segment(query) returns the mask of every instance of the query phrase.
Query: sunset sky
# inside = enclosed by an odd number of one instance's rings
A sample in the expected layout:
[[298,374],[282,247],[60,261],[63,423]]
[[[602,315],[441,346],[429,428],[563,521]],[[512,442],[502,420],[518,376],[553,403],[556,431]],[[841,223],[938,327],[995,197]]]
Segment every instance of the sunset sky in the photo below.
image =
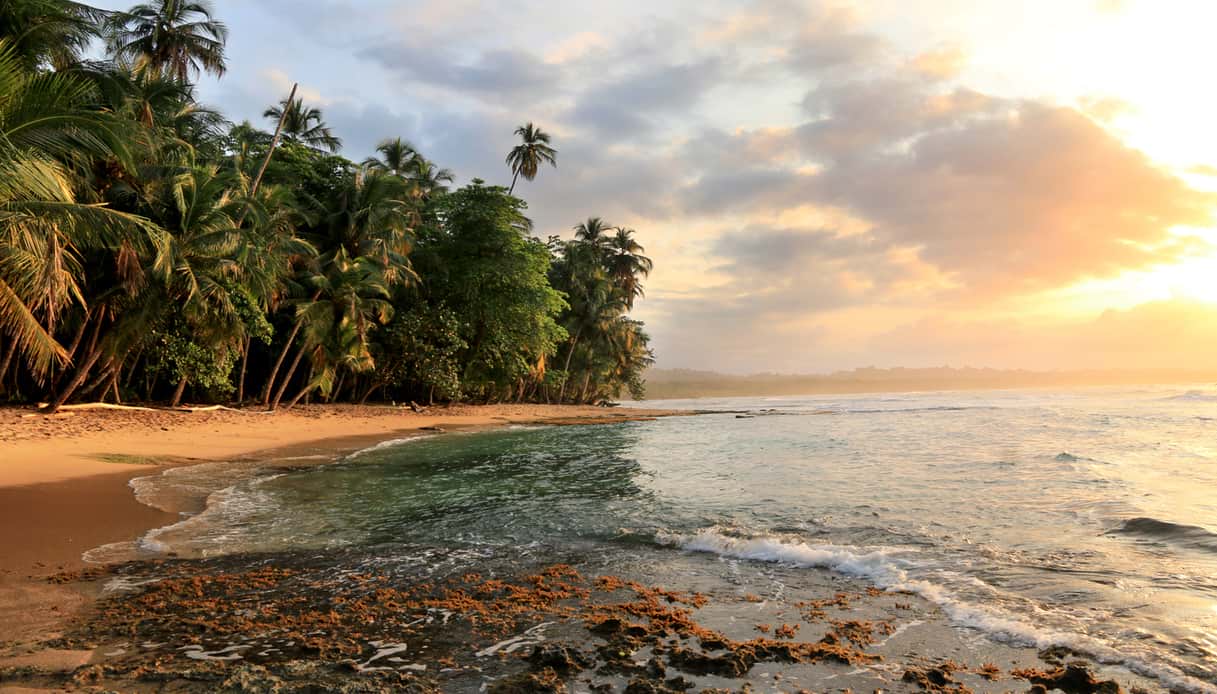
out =
[[752,371],[815,372],[870,365],[1019,367],[1212,366],[1217,360],[1217,94],[1212,84],[1217,3],[1178,0],[902,1],[615,2],[609,3],[323,0],[218,0],[218,16],[230,26],[228,76],[201,84],[201,100],[271,128],[259,114],[299,80],[305,100],[323,109],[352,159],[362,160],[383,137],[404,136],[464,182],[475,177],[506,185],[511,175],[503,161],[517,125],[529,119],[554,134],[560,166],[519,187],[541,236],[563,232],[591,214],[635,228],[657,266],[637,313],[649,325],[660,366]]

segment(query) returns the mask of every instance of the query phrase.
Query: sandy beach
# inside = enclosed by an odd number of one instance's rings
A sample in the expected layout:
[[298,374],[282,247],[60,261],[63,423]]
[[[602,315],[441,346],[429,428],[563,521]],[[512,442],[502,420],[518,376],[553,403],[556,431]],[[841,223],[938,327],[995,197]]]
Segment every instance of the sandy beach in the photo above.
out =
[[30,649],[28,644],[55,636],[69,618],[91,603],[94,595],[78,586],[48,583],[47,575],[84,568],[81,554],[103,544],[133,539],[146,530],[173,522],[178,516],[138,503],[127,483],[134,477],[155,474],[172,466],[279,454],[302,447],[339,452],[382,439],[427,429],[468,429],[532,423],[591,423],[635,419],[670,414],[660,410],[534,405],[459,406],[428,408],[420,414],[406,407],[337,405],[313,405],[273,414],[252,410],[68,410],[50,418],[24,408],[0,408],[0,580],[0,668],[32,664],[71,670],[89,659],[89,652]]

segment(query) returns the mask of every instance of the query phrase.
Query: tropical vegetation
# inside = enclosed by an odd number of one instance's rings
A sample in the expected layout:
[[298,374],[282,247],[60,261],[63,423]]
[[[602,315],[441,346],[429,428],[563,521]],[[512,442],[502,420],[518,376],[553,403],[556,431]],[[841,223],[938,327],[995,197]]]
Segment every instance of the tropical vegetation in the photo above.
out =
[[50,412],[72,401],[234,403],[276,409],[310,401],[532,401],[590,403],[643,394],[642,373],[653,360],[646,331],[629,315],[653,266],[633,231],[592,217],[566,237],[537,238],[514,184],[557,162],[550,135],[529,122],[516,131],[521,141],[507,157],[511,182],[507,189],[475,178],[465,185],[403,138],[388,138],[363,160],[348,159],[320,109],[295,95],[268,95],[265,124],[233,123],[195,99],[194,79],[225,74],[227,30],[207,0],[155,0],[121,12],[106,12],[69,0],[10,0],[0,5],[0,400],[38,403]]

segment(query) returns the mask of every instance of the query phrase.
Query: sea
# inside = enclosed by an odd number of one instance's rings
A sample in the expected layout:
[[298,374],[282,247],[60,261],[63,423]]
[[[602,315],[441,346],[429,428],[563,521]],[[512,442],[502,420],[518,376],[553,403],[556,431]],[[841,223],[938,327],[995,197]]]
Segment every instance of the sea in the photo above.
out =
[[[1039,649],[1060,646],[1178,691],[1217,692],[1217,386],[907,393],[646,401],[641,406],[701,413],[605,425],[517,427],[397,438],[322,461],[287,458],[239,468],[219,463],[181,468],[132,481],[137,497],[156,506],[168,497],[199,499],[176,524],[151,531],[126,551],[142,556],[252,556],[285,551],[338,551],[382,567],[419,562],[419,548],[441,548],[450,572],[498,558],[556,559],[594,570],[612,568],[678,585],[681,571],[697,571],[700,589],[770,587],[776,576],[792,589],[830,574],[920,596],[967,638]],[[112,559],[117,547],[95,549],[92,559]]]

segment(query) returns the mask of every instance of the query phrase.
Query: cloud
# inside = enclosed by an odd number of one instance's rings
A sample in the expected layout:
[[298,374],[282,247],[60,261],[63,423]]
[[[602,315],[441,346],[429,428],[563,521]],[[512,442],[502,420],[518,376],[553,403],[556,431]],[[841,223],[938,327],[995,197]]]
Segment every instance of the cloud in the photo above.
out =
[[1193,190],[1072,109],[1021,101],[1010,113],[989,115],[923,135],[905,152],[881,153],[826,170],[809,192],[819,202],[840,205],[875,224],[878,235],[897,245],[919,245],[923,259],[960,277],[972,291],[1026,291],[1170,261],[1189,250],[1168,232],[1172,226],[1210,224],[1213,195]]
[[958,76],[966,65],[968,58],[966,51],[960,46],[942,46],[914,56],[910,63],[911,68],[928,77],[936,79],[950,79]]
[[[887,48],[886,43],[877,35],[860,30],[860,22],[853,11],[844,7],[820,6],[803,19],[801,27],[794,37],[784,57],[785,65],[798,74],[812,75],[826,71],[853,70],[871,67],[880,61]],[[786,17],[777,16],[776,21],[781,22],[789,21]]]
[[706,94],[724,80],[726,71],[724,61],[716,56],[696,61],[653,66],[605,83],[595,84],[580,94],[572,111],[566,116],[567,120],[579,127],[588,128],[598,135],[635,138],[647,135],[659,117],[675,112],[683,114],[695,109]]
[[424,43],[412,36],[381,42],[360,50],[357,54],[367,60],[377,63],[407,83],[419,83],[485,99],[509,99],[534,98],[550,94],[560,85],[562,77],[560,68],[527,51],[512,49],[492,49],[479,52],[468,58],[457,55],[445,46]]
[[686,145],[708,169],[682,190],[679,198],[686,212],[699,215],[761,213],[809,205],[841,209],[873,228],[876,242],[888,248],[916,248],[920,258],[952,276],[971,293],[988,296],[1036,290],[1176,260],[1195,248],[1169,231],[1176,225],[1207,226],[1217,196],[1194,190],[1076,110],[1033,101],[999,99],[961,88],[945,91],[911,77],[899,76],[828,83],[809,93],[803,104],[812,119],[790,130],[711,135]]

